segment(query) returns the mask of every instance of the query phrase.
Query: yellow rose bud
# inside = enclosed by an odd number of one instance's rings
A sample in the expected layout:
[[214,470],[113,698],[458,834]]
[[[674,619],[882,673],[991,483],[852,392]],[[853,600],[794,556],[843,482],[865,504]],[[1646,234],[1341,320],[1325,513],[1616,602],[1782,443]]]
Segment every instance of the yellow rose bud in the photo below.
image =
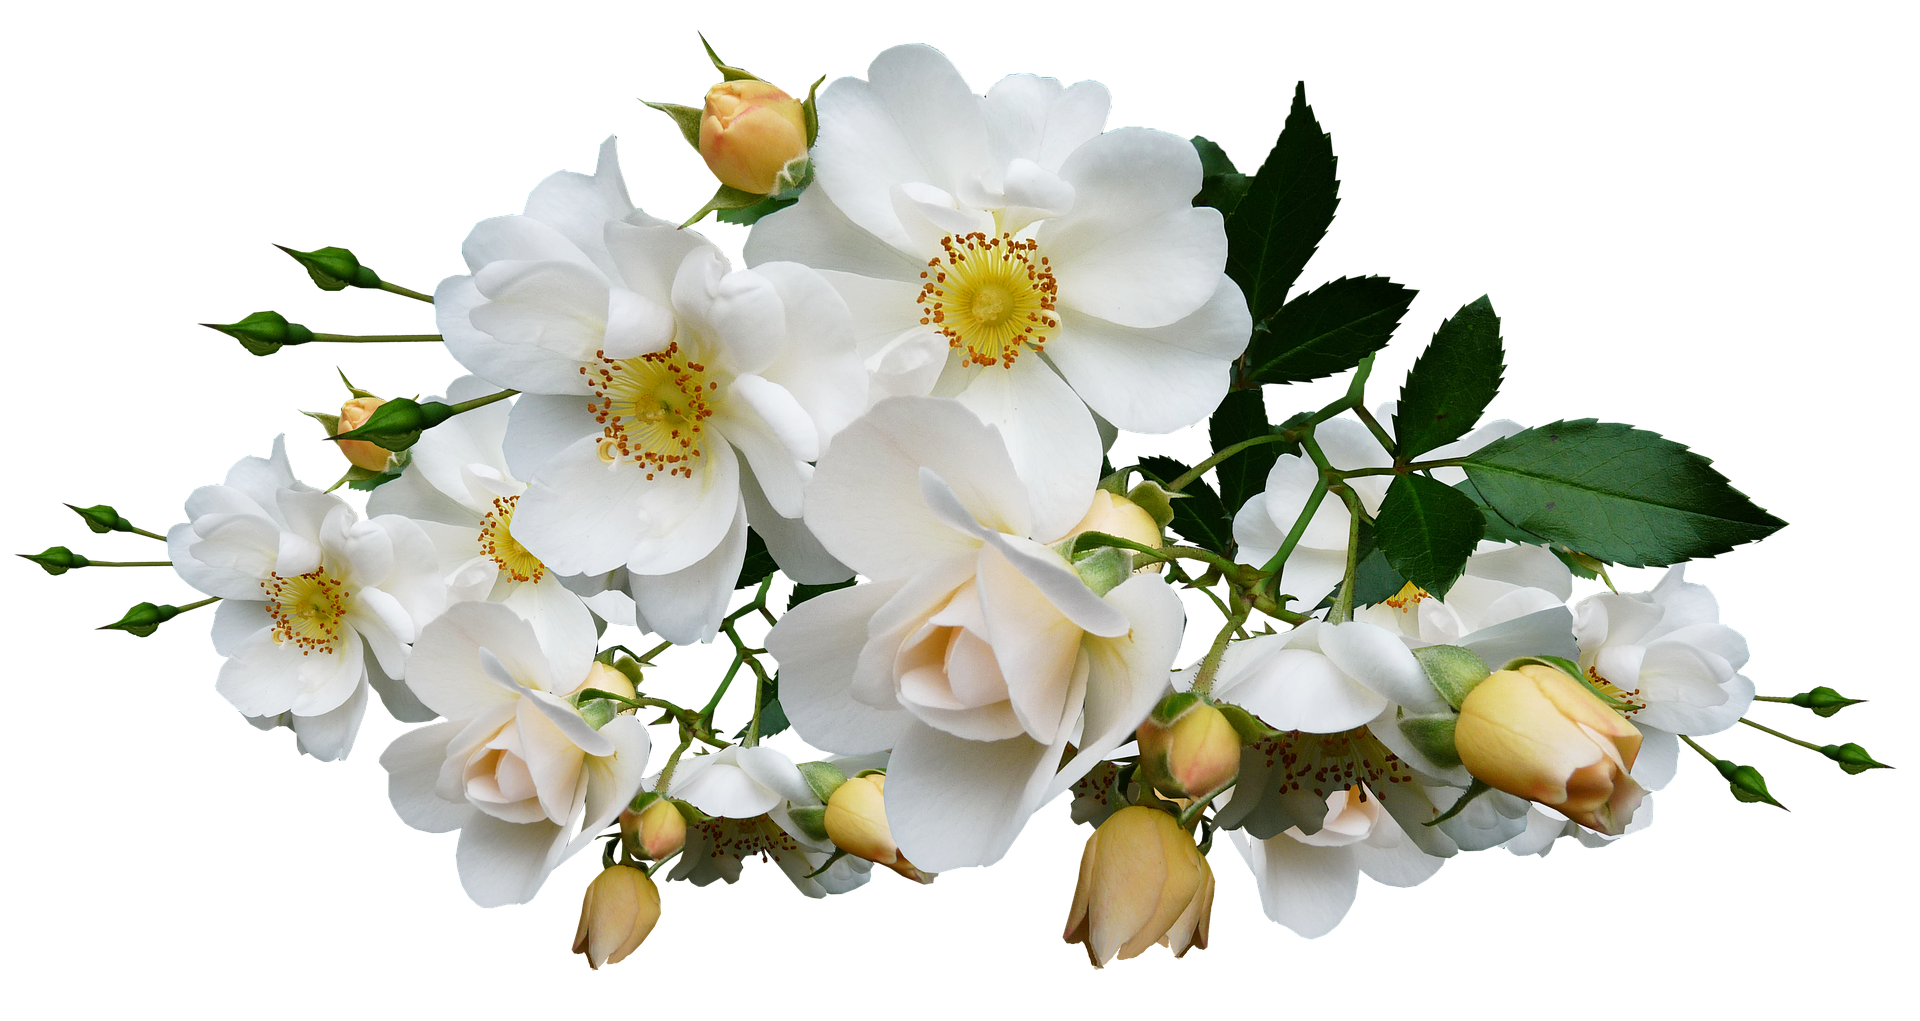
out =
[[596,970],[603,964],[621,962],[639,946],[656,924],[660,915],[660,897],[657,887],[644,871],[624,865],[615,865],[606,869],[590,883],[585,894],[580,921],[572,952],[586,954],[590,967]]
[[[335,444],[351,464],[370,471],[385,471],[391,452],[366,441],[345,440]],[[350,399],[341,407],[336,435],[353,430],[364,424],[376,409],[385,404],[385,399],[366,397]]]
[[575,688],[574,692],[595,689],[622,696],[629,699],[635,698],[637,693],[633,682],[626,674],[611,666],[596,661],[591,664],[587,677]]
[[1096,490],[1093,502],[1084,517],[1068,534],[1069,538],[1090,531],[1114,535],[1149,547],[1158,548],[1164,545],[1160,527],[1146,510],[1129,500],[1105,490]]
[[777,173],[792,159],[807,153],[806,123],[802,103],[771,84],[755,80],[736,80],[715,85],[707,94],[699,130],[699,152],[715,176],[728,187],[761,195],[774,191]]
[[1237,777],[1241,748],[1240,735],[1217,708],[1196,700],[1184,713],[1170,723],[1162,722],[1157,712],[1137,729],[1141,766],[1147,781],[1168,797],[1202,799],[1223,789]]
[[1065,941],[1084,943],[1094,967],[1100,968],[1117,954],[1121,960],[1134,957],[1156,942],[1170,947],[1177,958],[1193,947],[1206,948],[1214,886],[1212,871],[1190,836],[1168,812],[1142,806],[1128,806],[1115,813],[1089,837],[1082,859],[1078,883],[1064,936]]
[[1576,679],[1550,666],[1536,664],[1495,672],[1475,686],[1462,702],[1454,741],[1463,764],[1472,775],[1499,790],[1546,805],[1597,832],[1614,835],[1622,832],[1646,792],[1628,775],[1641,745],[1641,733]]
[[824,816],[824,824],[829,838],[836,847],[858,857],[890,868],[904,877],[923,883],[931,882],[932,877],[920,871],[901,854],[891,835],[884,808],[884,773],[851,778],[839,786],[828,800]]
[[670,799],[662,797],[652,801],[638,813],[625,809],[620,816],[620,826],[628,847],[635,853],[659,862],[680,851],[685,845],[687,830],[685,817]]

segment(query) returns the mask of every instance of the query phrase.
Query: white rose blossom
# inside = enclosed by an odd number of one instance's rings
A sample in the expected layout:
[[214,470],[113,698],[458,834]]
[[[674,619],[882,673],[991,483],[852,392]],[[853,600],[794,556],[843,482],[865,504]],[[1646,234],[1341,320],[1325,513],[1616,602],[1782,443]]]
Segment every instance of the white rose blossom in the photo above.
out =
[[215,650],[228,658],[218,675],[217,690],[244,714],[267,726],[282,722],[297,733],[301,751],[323,760],[342,759],[350,750],[365,709],[370,679],[402,720],[428,718],[397,679],[406,677],[409,645],[418,628],[445,607],[445,590],[431,543],[415,523],[392,514],[365,520],[344,500],[297,482],[288,464],[284,436],[276,438],[270,458],[247,457],[235,464],[222,484],[198,488],[186,502],[189,521],[172,527],[166,539],[176,573],[200,591],[221,598],[211,629]]
[[[737,882],[745,859],[759,853],[770,857],[801,893],[816,898],[850,891],[868,882],[873,863],[844,854],[823,872],[819,869],[837,854],[833,844],[809,837],[789,814],[794,807],[819,807],[822,803],[789,757],[767,746],[744,747],[735,745],[711,754],[682,759],[668,785],[668,795],[685,801],[713,818],[689,825],[686,848],[667,877],[704,886],[716,881]],[[885,766],[885,755],[831,760],[850,769]]]
[[1329,933],[1344,917],[1356,897],[1359,874],[1391,887],[1414,887],[1436,873],[1446,859],[1424,853],[1379,802],[1356,787],[1329,794],[1324,822],[1310,835],[1296,826],[1263,841],[1237,829],[1229,834],[1252,870],[1266,915],[1304,937],[1313,938]]
[[499,602],[460,602],[424,629],[415,647],[412,682],[417,697],[447,719],[396,738],[382,756],[394,809],[408,825],[430,832],[460,831],[456,860],[463,887],[476,904],[488,907],[530,901],[555,866],[587,845],[615,820],[641,787],[650,746],[646,725],[634,715],[616,715],[596,730],[567,698],[590,683],[596,639],[591,622],[538,635],[530,623]]
[[[873,60],[867,79],[841,78],[819,94],[819,138],[811,153],[816,179],[793,206],[757,221],[745,249],[750,266],[784,258],[818,268],[853,311],[860,349],[874,375],[875,396],[932,394],[954,396],[1000,430],[1030,489],[1070,494],[1093,486],[1101,445],[1095,415],[1123,429],[1161,434],[1204,419],[1226,393],[1232,360],[1244,350],[1253,325],[1243,295],[1223,272],[1228,247],[1220,213],[1191,203],[1202,182],[1202,166],[1190,141],[1145,127],[1102,131],[1110,103],[1104,86],[1015,74],[979,97],[938,50],[919,45],[890,48]],[[1074,521],[1035,517],[1037,531],[1059,531]]]
[[628,201],[609,138],[594,176],[555,173],[533,191],[525,213],[478,223],[462,248],[472,274],[444,280],[435,294],[436,315],[449,352],[486,381],[520,391],[503,440],[512,475],[530,481],[515,510],[514,535],[549,568],[563,575],[597,575],[626,568],[641,618],[665,638],[684,643],[712,637],[743,561],[750,519],[787,575],[813,583],[843,580],[848,572],[823,553],[798,520],[811,465],[838,429],[866,405],[866,380],[844,301],[815,272],[792,263],[771,263],[731,274],[725,258],[702,236],[640,213]]
[[[1135,574],[1100,596],[1089,589],[1062,556],[1045,545],[1062,535],[1036,531],[1035,520],[1077,521],[1093,503],[1092,485],[1077,494],[1027,486],[995,429],[953,400],[901,397],[884,400],[843,432],[821,462],[808,496],[806,521],[829,551],[871,581],[815,597],[791,610],[768,635],[767,645],[782,665],[782,703],[800,736],[814,746],[851,755],[892,749],[885,796],[889,826],[902,853],[927,872],[991,863],[1003,856],[1029,816],[1126,740],[1164,692],[1185,619],[1178,599],[1158,574]],[[1070,742],[1078,751],[1063,767],[1062,754]]]

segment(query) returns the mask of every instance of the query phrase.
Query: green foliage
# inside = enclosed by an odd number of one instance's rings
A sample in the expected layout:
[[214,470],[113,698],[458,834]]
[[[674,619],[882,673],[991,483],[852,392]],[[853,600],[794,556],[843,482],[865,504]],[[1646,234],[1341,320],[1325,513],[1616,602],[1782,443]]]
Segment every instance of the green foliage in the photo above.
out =
[[1355,606],[1369,606],[1383,602],[1403,589],[1408,580],[1391,566],[1384,552],[1370,542],[1368,529],[1363,526],[1362,552],[1356,566],[1354,601]]
[[161,624],[172,619],[183,610],[179,606],[142,602],[132,606],[119,621],[102,626],[98,630],[123,630],[137,637],[150,637]]
[[1487,505],[1518,528],[1602,561],[1633,566],[1664,566],[1719,554],[1777,531],[1785,523],[1759,508],[1710,467],[1711,461],[1655,433],[1623,425],[1584,419],[1551,423],[1490,444],[1466,458],[1466,473]]
[[[1246,500],[1264,491],[1267,477],[1279,454],[1282,443],[1264,443],[1247,448],[1219,463],[1214,469],[1219,485],[1220,500],[1229,516],[1237,512]],[[1208,422],[1212,449],[1217,452],[1242,441],[1271,434],[1272,428],[1267,419],[1262,392],[1257,388],[1229,391]]]
[[68,571],[89,566],[91,561],[63,546],[53,546],[38,554],[17,554],[22,558],[27,559],[35,563],[52,576],[62,575]]
[[[778,699],[778,673],[770,675],[759,686],[758,698],[761,707],[760,711],[758,736],[763,739],[787,730],[791,725]],[[751,721],[735,735],[735,740],[743,740],[752,726]]]
[[395,453],[408,449],[417,442],[423,432],[444,422],[458,412],[451,406],[437,401],[421,403],[409,398],[393,398],[380,405],[359,428],[330,437],[336,440],[361,440]]
[[1204,137],[1196,136],[1191,140],[1201,160],[1203,171],[1203,183],[1192,204],[1197,207],[1210,207],[1218,209],[1224,216],[1231,216],[1251,185],[1253,179],[1239,172],[1221,147]]
[[840,582],[821,584],[812,584],[796,583],[789,598],[787,609],[790,610],[804,602],[831,591],[849,587],[855,584],[856,579],[850,578]]
[[1738,765],[1727,760],[1711,759],[1716,770],[1728,781],[1731,793],[1740,801],[1746,803],[1767,803],[1785,809],[1769,792],[1762,774],[1752,766]]
[[313,332],[303,325],[290,322],[274,310],[252,313],[235,324],[200,324],[232,337],[251,354],[262,357],[273,354],[283,347],[309,343],[315,338]]
[[1844,697],[1834,689],[1826,686],[1818,686],[1808,691],[1794,695],[1787,701],[1796,706],[1809,709],[1821,717],[1831,717],[1844,708],[1866,701]]
[[[1171,529],[1187,542],[1230,557],[1233,546],[1231,516],[1226,511],[1219,496],[1202,480],[1196,479],[1182,490],[1181,498],[1172,500],[1173,519]],[[1190,467],[1170,457],[1155,456],[1140,459],[1139,467],[1144,475],[1166,484],[1188,471]]]
[[1244,358],[1244,376],[1260,383],[1284,383],[1309,381],[1349,370],[1387,343],[1417,292],[1383,277],[1342,278],[1305,293],[1284,305],[1266,322],[1256,328]]
[[736,589],[756,586],[769,577],[778,568],[758,533],[750,528],[747,537],[747,547],[735,587]]
[[1485,295],[1462,308],[1439,327],[1429,345],[1414,364],[1401,391],[1393,429],[1398,456],[1408,460],[1467,435],[1498,391],[1504,368],[1499,318]]
[[1378,546],[1394,570],[1434,596],[1443,598],[1460,575],[1486,528],[1481,513],[1470,499],[1448,486],[1416,473],[1396,477],[1390,485],[1376,518],[1374,535]]
[[1336,163],[1329,136],[1323,132],[1306,101],[1303,82],[1298,85],[1281,135],[1229,216],[1226,227],[1229,244],[1227,273],[1243,290],[1256,325],[1265,321],[1283,305],[1287,294],[1328,229],[1338,202]]
[[91,531],[98,534],[103,534],[114,531],[128,532],[135,531],[134,526],[110,505],[98,505],[84,508],[69,504],[65,504],[69,508],[82,517]]
[[329,291],[337,291],[349,286],[368,288],[379,288],[382,282],[377,273],[361,264],[353,253],[345,248],[328,247],[309,252],[298,251],[283,246],[275,245],[281,250],[301,264],[319,288]]
[[1822,754],[1839,764],[1844,771],[1851,775],[1856,775],[1869,769],[1882,768],[1893,768],[1873,759],[1862,746],[1854,743],[1848,743],[1841,745],[1829,745],[1819,748]]

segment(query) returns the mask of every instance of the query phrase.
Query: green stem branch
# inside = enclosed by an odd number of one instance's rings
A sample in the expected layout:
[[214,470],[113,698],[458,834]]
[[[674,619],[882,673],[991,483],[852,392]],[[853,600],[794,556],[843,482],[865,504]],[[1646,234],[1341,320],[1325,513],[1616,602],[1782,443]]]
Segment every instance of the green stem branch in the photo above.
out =
[[379,285],[379,289],[432,304],[434,300],[432,296],[383,280]]

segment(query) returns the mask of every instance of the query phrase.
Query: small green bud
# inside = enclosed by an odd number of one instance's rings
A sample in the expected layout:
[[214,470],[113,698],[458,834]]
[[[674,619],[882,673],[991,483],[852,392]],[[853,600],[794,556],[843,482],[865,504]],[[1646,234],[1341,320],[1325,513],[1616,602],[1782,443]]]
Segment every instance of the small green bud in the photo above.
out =
[[366,288],[379,288],[382,282],[374,271],[360,264],[352,252],[344,248],[328,247],[309,252],[303,252],[275,245],[303,266],[317,285],[323,290],[336,291],[351,286]]
[[200,324],[234,338],[251,354],[263,357],[277,352],[281,347],[308,343],[314,340],[314,333],[303,325],[290,322],[277,312],[264,311],[254,313],[234,324]]
[[134,530],[134,525],[119,515],[113,507],[106,505],[101,505],[85,508],[67,504],[67,506],[82,517],[93,532],[103,534],[113,531],[129,532]]
[[1892,767],[1874,760],[1860,745],[1853,743],[1840,745],[1828,745],[1820,749],[1822,754],[1839,764],[1844,771],[1851,775],[1856,775],[1869,769]]
[[1846,698],[1830,687],[1820,686],[1793,696],[1789,703],[1811,710],[1821,717],[1831,717],[1843,708],[1866,701],[1857,699]]
[[1755,767],[1735,764],[1727,760],[1713,759],[1713,765],[1729,783],[1731,791],[1738,800],[1748,803],[1763,802],[1785,809],[1768,791],[1763,777]]
[[391,452],[406,450],[416,443],[424,431],[444,422],[455,414],[452,406],[438,402],[420,403],[408,398],[394,398],[383,403],[357,428],[331,436],[332,440],[365,441]]
[[146,637],[152,635],[162,623],[170,620],[182,611],[179,607],[171,605],[157,605],[150,602],[144,602],[134,605],[119,621],[97,628],[101,630],[115,629],[125,631],[138,637]]
[[39,554],[18,554],[23,558],[35,562],[51,575],[58,576],[69,570],[89,566],[91,562],[86,558],[62,546],[53,546]]
[[830,799],[833,793],[848,779],[845,773],[832,763],[821,761],[812,761],[799,764],[797,768],[810,788],[823,804]]

